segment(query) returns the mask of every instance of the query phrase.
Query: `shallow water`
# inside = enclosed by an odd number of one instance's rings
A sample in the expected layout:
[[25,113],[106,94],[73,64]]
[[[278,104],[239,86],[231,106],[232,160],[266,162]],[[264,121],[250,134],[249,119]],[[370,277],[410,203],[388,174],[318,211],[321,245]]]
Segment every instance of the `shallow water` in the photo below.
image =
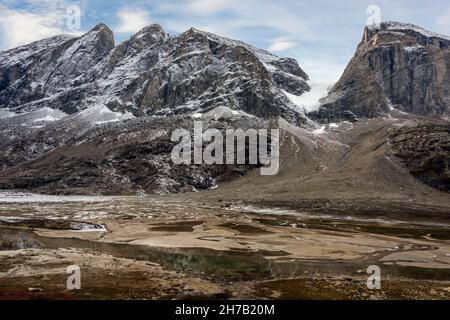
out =
[[[225,281],[232,281],[272,279],[279,279],[303,276],[307,274],[315,275],[328,274],[347,276],[356,275],[355,271],[377,261],[373,258],[364,259],[349,262],[335,261],[310,261],[295,259],[290,259],[276,252],[219,251],[202,248],[165,248],[123,244],[99,242],[77,239],[55,238],[43,237],[27,231],[0,229],[0,251],[9,251],[27,249],[50,249],[69,248],[94,250],[102,254],[106,254],[117,257],[157,263],[171,270],[176,270],[191,273],[209,279]],[[422,268],[394,266],[383,266],[384,274],[406,276],[416,279],[450,280],[450,269],[429,270]],[[281,259],[266,259],[270,255]],[[422,247],[421,250],[431,249]]]
[[[181,271],[220,281],[230,281],[260,279],[277,279],[310,275],[355,276],[372,264],[383,265],[383,273],[407,278],[450,280],[450,246],[447,242],[450,238],[450,228],[445,224],[421,222],[408,223],[404,221],[299,213],[287,210],[231,207],[227,208],[202,206],[197,203],[176,200],[168,198],[108,197],[88,197],[44,196],[21,194],[4,194],[0,199],[0,250],[77,248],[93,250],[99,254],[157,263],[170,270]],[[380,261],[391,253],[402,253],[407,254],[403,260],[387,262]],[[75,232],[73,226],[82,226],[76,230],[93,232],[97,236],[87,238]],[[434,258],[424,259],[421,252],[425,252]]]

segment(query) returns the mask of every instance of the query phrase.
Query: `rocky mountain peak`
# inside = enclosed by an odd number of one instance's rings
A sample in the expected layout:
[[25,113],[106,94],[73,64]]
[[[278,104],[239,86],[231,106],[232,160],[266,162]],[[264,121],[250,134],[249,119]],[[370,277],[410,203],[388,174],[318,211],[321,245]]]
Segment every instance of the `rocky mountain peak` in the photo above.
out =
[[145,44],[151,45],[162,40],[166,40],[170,37],[169,36],[159,24],[153,24],[151,25],[146,27],[142,29],[134,35],[131,37],[130,41],[134,43]]
[[364,33],[363,39],[358,47],[365,46],[369,48],[380,45],[393,44],[396,42],[400,42],[407,46],[434,46],[440,49],[448,49],[450,46],[450,37],[432,32],[412,24],[395,22],[390,21],[381,23],[380,28],[372,28],[366,27]]
[[92,28],[89,32],[104,31],[106,31],[112,33],[112,31],[107,25],[103,23],[100,23],[98,24]]
[[96,52],[93,54],[103,54],[107,53],[113,49],[115,45],[114,34],[109,27],[104,24],[98,24],[88,32],[77,39],[75,46],[78,45],[85,48],[90,49],[94,49]]
[[[425,29],[416,25],[408,23],[404,23],[392,21],[389,21],[381,23],[381,31],[387,33],[389,32],[394,33],[396,32],[401,33],[415,37],[419,41],[425,38],[442,40],[446,41],[450,41],[450,37],[448,36],[439,34]],[[426,41],[429,43],[431,41]]]
[[371,118],[398,112],[427,116],[450,116],[450,88],[448,84],[450,80],[450,44],[449,37],[436,34],[414,25],[395,22],[386,22],[381,24],[379,29],[365,29],[362,40],[358,47],[356,52],[339,81],[334,86],[327,97],[322,100],[322,106],[319,111],[310,115],[326,121],[332,121],[339,119]]

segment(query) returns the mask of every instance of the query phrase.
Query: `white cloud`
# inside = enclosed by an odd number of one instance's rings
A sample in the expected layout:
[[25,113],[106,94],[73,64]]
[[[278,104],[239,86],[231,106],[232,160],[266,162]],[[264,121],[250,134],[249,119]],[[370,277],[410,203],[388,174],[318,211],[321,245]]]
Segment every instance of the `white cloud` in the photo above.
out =
[[267,50],[273,52],[278,52],[285,51],[289,49],[294,48],[297,44],[296,42],[292,41],[285,37],[280,37],[282,38],[277,38],[273,40]]
[[66,33],[79,34],[79,32],[67,32],[66,28],[66,14],[62,7],[54,6],[47,7],[48,3],[44,1],[41,7],[35,8],[35,11],[19,10],[21,9],[13,10],[5,6],[0,6],[0,50],[4,50],[16,47],[22,45],[45,38]]
[[190,1],[187,5],[187,9],[190,13],[198,15],[210,15],[218,13],[225,9],[230,8],[230,0],[193,0],[195,1]]
[[437,25],[441,27],[450,27],[450,8],[449,8],[437,19],[436,24]]
[[135,33],[139,31],[143,28],[151,24],[151,20],[150,15],[145,9],[137,8],[122,8],[115,14],[119,20],[119,24],[113,29],[118,33]]
[[[163,1],[159,2],[157,11],[161,14],[169,16],[163,18],[161,23],[176,32],[181,32],[185,31],[187,27],[193,26],[200,29],[213,32],[212,28],[222,35],[226,34],[237,38],[241,38],[242,31],[250,33],[254,30],[263,30],[272,31],[279,34],[299,37],[310,40],[315,39],[315,32],[304,20],[298,13],[297,5],[297,0],[289,0],[282,4],[272,1],[250,0],[185,0],[180,3],[178,2]],[[206,30],[204,26],[210,27],[210,29]]]

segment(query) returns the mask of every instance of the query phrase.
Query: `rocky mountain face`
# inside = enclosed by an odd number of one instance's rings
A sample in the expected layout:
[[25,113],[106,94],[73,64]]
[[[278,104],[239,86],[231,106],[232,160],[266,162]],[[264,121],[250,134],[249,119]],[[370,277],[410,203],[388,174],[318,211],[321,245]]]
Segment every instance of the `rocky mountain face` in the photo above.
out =
[[307,119],[286,96],[283,91],[299,95],[310,89],[307,83],[308,77],[295,60],[279,58],[263,50],[254,48],[242,42],[228,39],[194,29],[189,30],[177,36],[170,36],[158,25],[152,25],[143,29],[127,41],[115,46],[113,33],[107,26],[100,24],[81,37],[58,36],[0,53],[0,110],[19,113],[31,112],[44,108],[49,108],[70,115],[94,107],[106,107],[111,111],[131,114],[135,116],[165,116],[206,112],[220,106],[226,106],[233,110],[239,110],[263,118],[281,115],[288,120],[298,124],[306,124]]
[[168,193],[210,189],[221,181],[236,178],[251,170],[255,165],[217,166],[195,165],[175,166],[171,161],[171,152],[176,143],[170,140],[174,129],[192,130],[194,120],[202,121],[205,129],[212,127],[222,130],[237,128],[265,128],[264,119],[281,116],[292,123],[307,127],[312,123],[288,98],[285,92],[300,95],[310,89],[307,83],[308,77],[295,60],[287,58],[279,58],[265,51],[240,42],[193,29],[176,36],[170,36],[158,25],[148,26],[123,43],[115,45],[112,31],[102,23],[81,37],[58,36],[0,53],[0,189],[15,189],[57,194],[132,194],[136,192]]
[[363,38],[357,49],[356,54],[350,62],[341,78],[332,89],[327,97],[321,101],[322,106],[318,112],[312,113],[311,117],[327,122],[331,122],[341,119],[353,120],[357,118],[372,118],[388,114],[396,110],[407,113],[425,116],[440,116],[449,117],[450,111],[450,38],[427,31],[414,25],[391,22],[384,22],[378,30],[366,28]]
[[[5,139],[0,142],[0,189],[13,190],[25,190],[48,194],[126,195],[140,193],[152,193],[161,194],[207,190],[227,181],[240,177],[259,165],[175,165],[171,159],[171,152],[178,143],[171,140],[172,131],[182,128],[193,132],[193,118],[179,116],[171,117],[143,117],[91,126],[68,119],[61,120],[33,132],[14,130],[10,127],[3,128],[0,133]],[[257,118],[248,118],[237,115],[224,118],[212,118],[203,120],[204,130],[215,128],[223,131],[234,128],[251,129],[264,128],[265,122]]]

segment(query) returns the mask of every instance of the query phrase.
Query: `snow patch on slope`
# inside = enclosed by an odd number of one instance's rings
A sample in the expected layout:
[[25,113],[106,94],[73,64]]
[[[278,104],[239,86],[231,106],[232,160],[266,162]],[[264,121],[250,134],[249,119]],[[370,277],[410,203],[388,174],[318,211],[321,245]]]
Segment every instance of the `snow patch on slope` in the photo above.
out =
[[319,129],[312,131],[312,134],[317,135],[321,135],[326,133],[326,126],[321,126]]
[[228,107],[222,106],[214,109],[202,115],[203,114],[197,113],[192,116],[198,118],[199,116],[203,119],[208,120],[212,119],[216,120],[225,119],[239,118],[246,117],[254,117],[240,110],[233,110]]
[[111,111],[110,109],[103,105],[97,105],[84,110],[74,117],[80,120],[86,121],[94,125],[100,125],[113,122],[117,122],[136,118],[135,116],[128,112],[124,113],[116,112]]
[[28,193],[14,192],[6,191],[2,191],[0,194],[0,203],[64,203],[95,203],[110,202],[115,200],[115,197],[99,196],[58,196],[44,195]]
[[300,96],[294,95],[284,90],[282,90],[285,95],[290,99],[292,103],[299,107],[306,113],[317,111],[320,107],[320,100],[327,96],[330,84],[320,83],[314,83],[310,83],[311,91],[305,93]]
[[7,109],[5,110],[0,110],[0,119],[5,119],[13,117],[17,115],[16,113],[12,112]]
[[423,46],[418,45],[416,46],[408,46],[404,47],[404,50],[408,52],[412,52],[417,51],[423,48]]
[[52,122],[60,120],[66,117],[68,115],[63,112],[59,110],[56,110],[46,107],[45,108],[39,109],[31,113],[36,117],[33,121],[34,122]]
[[311,133],[318,136],[333,132],[337,132],[344,131],[352,130],[354,128],[353,124],[347,121],[342,121],[344,122],[331,123],[330,124],[321,126],[320,128],[313,131]]
[[45,108],[38,109],[34,111],[20,114],[18,114],[8,111],[4,111],[3,116],[0,112],[0,118],[9,120],[13,121],[17,121],[23,125],[38,123],[43,122],[52,122],[60,120],[68,116],[67,114],[59,110],[48,108],[50,107],[43,107]]

